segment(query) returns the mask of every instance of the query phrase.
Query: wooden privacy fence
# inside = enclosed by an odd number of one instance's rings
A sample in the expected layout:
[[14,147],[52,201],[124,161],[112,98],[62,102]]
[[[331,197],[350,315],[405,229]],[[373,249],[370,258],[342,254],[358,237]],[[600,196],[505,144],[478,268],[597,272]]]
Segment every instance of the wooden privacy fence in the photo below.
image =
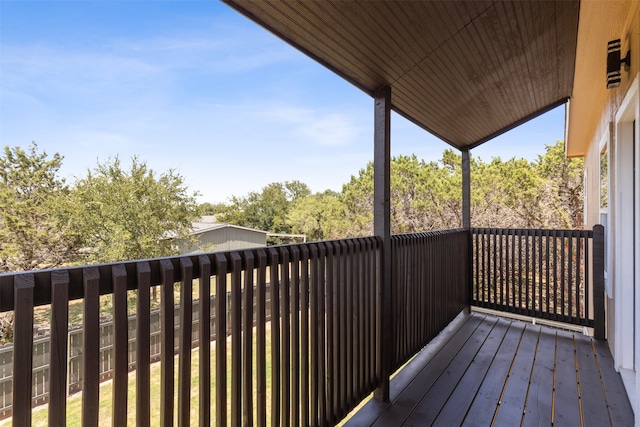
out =
[[472,304],[483,307],[582,326],[593,327],[596,338],[604,339],[604,228],[597,224],[593,230],[545,230],[523,229],[472,229],[473,271]]

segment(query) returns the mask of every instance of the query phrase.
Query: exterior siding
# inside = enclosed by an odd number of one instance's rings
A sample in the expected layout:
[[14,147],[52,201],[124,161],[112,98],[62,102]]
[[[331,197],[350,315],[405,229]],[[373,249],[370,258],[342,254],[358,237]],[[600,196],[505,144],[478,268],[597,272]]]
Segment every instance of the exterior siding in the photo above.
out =
[[194,236],[198,241],[196,245],[187,245],[183,242],[180,246],[182,247],[181,254],[182,255],[204,252],[211,252],[235,250],[266,246],[266,233],[261,231],[237,228],[230,226],[224,226],[219,228],[201,233]]
[[[633,279],[629,280],[621,275],[622,256],[625,256],[626,272],[629,267],[629,248],[633,253],[634,239],[632,231],[628,229],[623,230],[619,220],[622,215],[631,215],[622,211],[634,211],[631,207],[635,197],[633,186],[628,180],[634,177],[630,175],[623,179],[620,178],[621,171],[620,162],[630,162],[630,139],[621,137],[619,126],[616,121],[621,112],[621,108],[629,92],[635,91],[640,79],[640,7],[637,2],[632,2],[629,14],[623,26],[610,29],[611,39],[620,38],[622,42],[622,55],[626,54],[628,48],[631,52],[631,66],[628,72],[623,71],[622,82],[618,88],[608,90],[600,111],[595,128],[584,157],[585,173],[585,228],[592,228],[594,224],[601,223],[601,212],[607,212],[606,233],[607,237],[606,252],[611,261],[605,268],[607,272],[608,290],[605,300],[607,315],[607,339],[617,368],[632,370],[635,362],[636,388],[630,392],[630,396],[637,396],[631,402],[636,412],[636,425],[639,425],[639,399],[640,387],[638,373],[638,355],[633,352],[634,341],[630,335],[635,333],[635,341],[640,341],[640,333],[637,324],[633,332],[633,320],[629,321],[629,312],[635,311],[637,316],[638,308],[633,309],[633,298],[629,298],[633,285]],[[608,209],[600,210],[600,153],[605,144],[608,152]],[[603,46],[601,56],[606,65],[606,51]],[[602,72],[602,86],[605,87],[605,76]],[[579,125],[569,121],[569,126]],[[638,353],[638,343],[634,352]],[[577,73],[589,71],[576,70]],[[635,251],[639,250],[637,241]],[[626,204],[621,205],[623,199]]]

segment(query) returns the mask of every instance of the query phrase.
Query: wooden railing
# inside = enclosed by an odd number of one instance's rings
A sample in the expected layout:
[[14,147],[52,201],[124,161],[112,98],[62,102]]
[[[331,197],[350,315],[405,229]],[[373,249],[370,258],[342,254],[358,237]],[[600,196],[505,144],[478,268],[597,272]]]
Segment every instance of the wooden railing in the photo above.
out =
[[[383,382],[383,358],[394,371],[423,347],[469,304],[590,326],[604,335],[603,272],[603,230],[600,226],[591,231],[472,229],[392,236],[391,298],[383,300],[382,239],[371,237],[101,265],[0,275],[0,311],[14,311],[13,376],[22,380],[13,382],[13,425],[31,425],[34,308],[50,305],[51,317],[48,423],[53,426],[66,426],[69,305],[74,300],[81,300],[83,329],[82,425],[125,425],[132,412],[138,426],[153,425],[212,425],[334,425]],[[100,373],[100,306],[105,294],[112,299],[114,361],[110,420],[99,417]],[[151,373],[150,336],[150,290],[159,285],[160,301],[160,366]],[[218,336],[215,346],[200,345],[196,353],[191,344],[194,301],[225,294],[230,298],[215,298],[215,305],[198,304],[199,319],[216,318],[215,324],[199,321],[197,336]],[[136,379],[128,377],[128,315],[137,316],[135,336]],[[135,313],[127,312],[127,293],[136,295]],[[128,381],[135,381],[135,403],[128,403]],[[174,359],[174,324],[179,323],[177,354]],[[174,322],[174,306],[180,303],[180,321]],[[197,381],[198,391],[192,396],[192,381]],[[192,397],[197,397],[198,406],[192,408]],[[393,337],[384,343],[381,336]],[[267,283],[271,291],[267,300]]]
[[393,370],[397,369],[430,341],[468,305],[468,292],[469,238],[469,232],[461,229],[392,236],[392,278],[394,339]]
[[[32,403],[34,407],[48,403],[50,394],[49,374],[51,354],[50,349],[50,335],[45,335],[33,341],[32,381],[33,385]],[[83,368],[83,342],[84,332],[81,327],[75,327],[69,331],[68,344],[68,365],[67,394],[71,395],[82,390]],[[13,362],[13,346],[9,344],[0,347],[0,420],[12,416]],[[99,374],[101,383],[113,378],[115,357],[114,340],[114,322],[110,319],[100,321],[100,357]],[[152,309],[150,316],[150,357],[152,362],[159,361],[161,356],[160,342],[161,334],[160,321],[161,323],[160,309]],[[135,313],[128,317],[128,358],[129,371],[136,369],[136,325],[137,319]],[[199,300],[193,300],[192,347],[199,347]],[[174,350],[176,354],[179,350],[180,305],[175,305],[174,310],[174,327],[175,331]],[[210,319],[210,341],[216,341],[216,312],[213,308]],[[270,285],[266,285],[266,320],[270,322]],[[214,308],[216,303],[216,295],[211,295],[210,304]],[[230,302],[231,292],[226,292],[227,307],[231,306]],[[227,309],[227,328],[231,326],[230,313]]]
[[473,269],[472,304],[483,307],[582,326],[593,327],[597,338],[604,338],[604,232],[602,226],[598,225],[592,230],[482,229],[472,229]]
[[[167,425],[176,418],[179,425],[228,425],[266,425],[268,417],[271,425],[329,425],[338,421],[379,385],[379,343],[376,316],[381,240],[373,237],[182,257],[119,263],[104,265],[0,275],[0,310],[15,312],[13,377],[22,379],[13,383],[13,425],[31,425],[33,329],[34,307],[42,305],[51,305],[51,355],[49,375],[51,394],[48,410],[48,425],[66,425],[66,395],[69,302],[80,298],[83,305],[83,341],[82,425],[126,425],[128,411],[134,411],[137,425],[150,425],[151,411],[159,416],[158,425]],[[112,295],[115,351],[111,422],[99,418],[99,314],[101,295]],[[210,318],[213,313],[229,313],[230,325],[223,314],[215,325],[218,338],[215,346],[199,346],[197,372],[192,371],[191,323],[194,285],[199,289],[195,298],[202,300],[213,294],[231,294],[230,300],[219,298],[212,310],[208,304],[199,304],[200,318]],[[160,285],[161,305],[160,399],[151,402],[150,337],[150,288]],[[136,403],[127,402],[128,370],[127,290],[136,292]],[[181,313],[177,372],[174,372],[174,285],[179,282]],[[198,383],[198,420],[192,419],[191,384],[195,377]],[[272,317],[269,323],[266,318],[266,285],[269,281],[272,291],[270,305]],[[199,336],[211,336],[210,322],[199,322]],[[178,384],[174,394],[174,373]]]

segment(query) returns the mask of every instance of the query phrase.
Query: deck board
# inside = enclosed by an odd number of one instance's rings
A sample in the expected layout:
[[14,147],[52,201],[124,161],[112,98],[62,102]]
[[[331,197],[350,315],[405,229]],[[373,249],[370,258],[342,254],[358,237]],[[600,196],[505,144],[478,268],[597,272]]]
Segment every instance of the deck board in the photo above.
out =
[[597,427],[611,424],[600,377],[597,367],[594,353],[591,345],[591,341],[582,336],[575,336],[577,358],[578,364],[580,397],[582,404],[583,417],[585,426],[590,426]]
[[440,410],[449,399],[464,374],[474,359],[481,346],[484,344],[490,333],[495,325],[497,319],[487,319],[478,327],[474,333],[455,356],[411,414],[405,422],[405,425],[411,426],[432,425]]
[[516,426],[521,424],[527,391],[531,374],[540,330],[540,326],[530,325],[526,325],[506,385],[495,419],[495,425],[502,426]]
[[466,414],[459,408],[468,408],[471,404],[484,380],[489,369],[495,357],[497,351],[505,336],[510,323],[500,318],[495,325],[491,332],[476,355],[473,360],[473,368],[469,367],[443,407],[436,418],[433,425],[437,425],[447,427],[454,425],[460,425],[464,419]]
[[573,425],[616,426],[633,425],[633,413],[619,375],[615,370],[606,342],[599,342],[578,333],[479,313],[459,315],[453,326],[436,339],[437,344],[429,345],[410,362],[391,382],[391,402],[383,403],[372,400],[346,422],[345,426],[427,426],[431,425],[458,426],[521,425],[526,426]]
[[573,347],[573,334],[567,331],[557,330],[557,337],[556,360],[555,366],[556,378],[556,382],[554,398],[554,422],[558,425],[577,426],[581,425],[580,403],[578,398],[577,389],[577,382],[575,358],[575,351]]
[[618,427],[626,426],[630,425],[628,420],[633,420],[633,410],[629,404],[622,379],[619,374],[615,371],[612,356],[605,342],[593,341],[593,345],[597,359],[597,365],[599,369],[611,422],[611,425]]
[[465,424],[478,427],[490,425],[492,421],[497,407],[500,400],[501,393],[515,357],[524,329],[524,323],[511,323],[504,339],[496,355],[488,373],[475,398],[466,414]]
[[[441,372],[443,372],[451,360],[463,345],[475,332],[478,327],[483,323],[484,317],[478,317],[476,318],[471,318],[466,322],[462,326],[440,351],[436,353],[426,366],[420,370],[412,382],[406,388],[383,413],[381,417],[375,422],[379,425],[400,425],[413,410],[417,404],[421,401],[428,390]],[[361,417],[355,417],[352,423],[348,424],[352,427],[369,425]]]
[[538,426],[550,426],[552,422],[553,390],[553,380],[554,360],[556,344],[556,335],[555,331],[548,328],[543,328],[540,333],[531,381],[531,385],[527,395],[523,427]]

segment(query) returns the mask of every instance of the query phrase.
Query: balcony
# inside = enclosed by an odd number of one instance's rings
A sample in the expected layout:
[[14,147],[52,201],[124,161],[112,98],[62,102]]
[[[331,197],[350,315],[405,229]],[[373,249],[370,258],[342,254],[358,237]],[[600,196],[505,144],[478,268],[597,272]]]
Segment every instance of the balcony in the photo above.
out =
[[[83,305],[80,382],[82,425],[125,425],[128,419],[138,425],[336,425],[374,391],[389,402],[372,400],[350,421],[350,425],[392,425],[428,415],[436,423],[490,425],[509,415],[528,423],[533,420],[574,420],[601,425],[604,407],[611,425],[628,425],[633,415],[619,376],[615,371],[604,338],[603,229],[597,225],[593,231],[462,229],[392,236],[390,282],[385,281],[382,238],[370,237],[43,271],[0,275],[0,311],[15,311],[12,377],[10,409],[14,425],[31,425],[34,398],[48,401],[47,424],[64,425],[68,422],[69,344],[69,307],[77,300]],[[45,374],[46,396],[35,388],[33,327],[35,307],[51,305],[50,354]],[[102,296],[111,296],[113,331],[110,370],[105,372],[102,366],[100,304]],[[151,343],[152,291],[160,293],[158,342]],[[103,378],[113,378],[105,412],[105,389],[99,386]],[[136,297],[135,312],[127,312],[127,293]],[[135,342],[129,343],[132,333],[127,325],[135,315]],[[473,411],[496,417],[485,423]],[[467,312],[470,305],[477,310],[491,310],[491,314]],[[151,348],[157,346],[159,351],[152,365]],[[201,337],[210,337],[212,345],[202,345]],[[134,349],[133,364],[129,358],[129,345]],[[134,381],[135,394],[126,390]],[[389,383],[391,372],[400,370]]]

